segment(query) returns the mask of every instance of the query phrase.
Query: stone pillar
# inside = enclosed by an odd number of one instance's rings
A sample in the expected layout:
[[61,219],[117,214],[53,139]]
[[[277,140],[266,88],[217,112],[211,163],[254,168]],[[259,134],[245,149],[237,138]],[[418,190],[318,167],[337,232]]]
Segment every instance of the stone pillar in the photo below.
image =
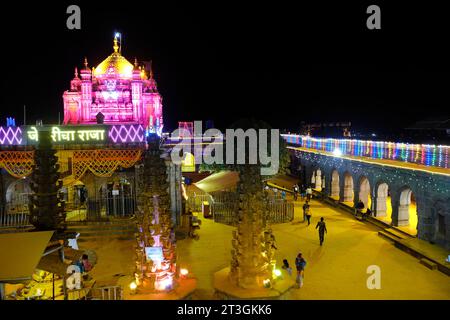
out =
[[394,226],[398,226],[398,222],[399,206],[400,206],[399,202],[399,198],[397,194],[393,192],[391,192],[391,197],[392,211],[391,215],[392,225]]
[[169,188],[171,203],[171,208],[172,218],[174,222],[177,226],[181,223],[182,206],[181,193],[181,183],[182,177],[181,166],[175,164],[169,161],[165,164],[168,166],[169,184]]
[[396,225],[399,226],[405,226],[409,225],[409,204],[399,204],[398,209],[398,215]]
[[340,196],[340,192],[339,179],[333,178],[333,173],[331,174],[330,191],[331,189],[330,194],[333,197],[338,197]]
[[323,189],[322,188],[322,177],[320,169],[315,171],[316,174],[315,179],[315,188],[319,190]]
[[375,206],[376,214],[377,217],[385,217],[387,213],[387,206],[386,201],[387,201],[386,197],[378,197],[380,196],[376,197],[374,202]]

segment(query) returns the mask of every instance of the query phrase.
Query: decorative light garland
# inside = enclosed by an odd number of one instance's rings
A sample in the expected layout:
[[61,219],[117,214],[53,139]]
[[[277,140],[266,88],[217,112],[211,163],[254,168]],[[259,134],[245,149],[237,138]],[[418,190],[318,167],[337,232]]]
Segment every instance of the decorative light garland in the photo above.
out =
[[344,155],[366,157],[376,159],[382,159],[400,161],[428,166],[434,166],[444,168],[449,168],[448,160],[448,156],[450,152],[450,146],[439,145],[415,144],[396,143],[392,142],[355,140],[349,139],[315,138],[308,136],[284,134],[280,135],[285,139],[287,143],[299,146],[305,148],[328,152],[332,152],[338,148]]

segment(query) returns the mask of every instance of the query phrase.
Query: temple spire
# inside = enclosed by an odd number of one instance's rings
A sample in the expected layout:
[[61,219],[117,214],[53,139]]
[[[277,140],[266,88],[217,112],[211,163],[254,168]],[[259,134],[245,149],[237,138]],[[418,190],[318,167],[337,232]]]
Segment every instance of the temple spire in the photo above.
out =
[[152,60],[150,60],[150,65],[149,66],[150,70],[149,71],[150,79],[153,79],[153,73],[152,64]]
[[89,69],[88,66],[88,62],[86,56],[84,59],[84,63],[85,69],[89,70],[87,69]]
[[74,76],[74,78],[78,78],[78,69],[79,68],[75,67]]
[[136,56],[134,60],[134,66],[136,70],[138,67],[138,62]]

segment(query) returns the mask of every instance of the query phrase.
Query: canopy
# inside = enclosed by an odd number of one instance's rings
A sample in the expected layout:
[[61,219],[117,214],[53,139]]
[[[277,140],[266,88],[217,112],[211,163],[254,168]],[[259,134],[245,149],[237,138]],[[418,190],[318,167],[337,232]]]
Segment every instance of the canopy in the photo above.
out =
[[193,184],[197,187],[207,193],[211,193],[213,192],[229,190],[231,189],[235,189],[239,180],[239,173],[232,171],[220,171],[222,172],[215,173]]
[[12,282],[30,279],[40,260],[54,232],[55,231],[42,231],[38,232],[25,232],[0,234],[0,259],[1,263],[0,272],[0,282]]

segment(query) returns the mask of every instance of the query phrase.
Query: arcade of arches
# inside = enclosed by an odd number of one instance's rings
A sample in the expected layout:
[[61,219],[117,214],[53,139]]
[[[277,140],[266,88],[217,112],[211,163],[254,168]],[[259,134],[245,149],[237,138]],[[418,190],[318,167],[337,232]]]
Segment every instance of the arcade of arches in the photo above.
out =
[[349,159],[339,158],[303,151],[295,150],[292,155],[291,172],[300,177],[304,181],[310,181],[312,188],[349,207],[354,207],[361,201],[364,205],[363,213],[369,209],[371,216],[419,238],[450,248],[450,175],[430,173],[355,161]]
[[[412,235],[417,235],[417,225],[418,221],[415,197],[410,187],[404,187],[400,192],[398,208],[398,216],[395,223],[392,214],[392,201],[388,184],[383,182],[377,185],[376,190],[375,202],[372,201],[372,197],[370,181],[366,176],[362,176],[358,179],[359,183],[355,186],[353,177],[350,172],[346,171],[343,175],[343,185],[340,184],[339,172],[334,168],[331,175],[331,190],[329,194],[330,197],[352,207],[360,200],[364,205],[363,213],[370,209],[373,217],[396,226]],[[311,180],[313,188],[317,191],[325,191],[325,177],[319,168],[313,171]]]

